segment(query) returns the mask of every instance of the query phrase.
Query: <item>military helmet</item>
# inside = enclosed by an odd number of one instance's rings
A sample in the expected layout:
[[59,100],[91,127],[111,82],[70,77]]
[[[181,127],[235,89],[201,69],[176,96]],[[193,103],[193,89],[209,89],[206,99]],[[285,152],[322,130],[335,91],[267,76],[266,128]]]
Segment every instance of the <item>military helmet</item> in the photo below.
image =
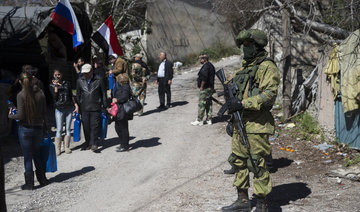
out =
[[268,41],[267,36],[263,31],[256,29],[251,29],[247,30],[242,30],[238,35],[236,38],[236,42],[239,47],[242,45],[245,40],[252,41],[253,41],[258,45],[262,47],[264,47],[267,45]]

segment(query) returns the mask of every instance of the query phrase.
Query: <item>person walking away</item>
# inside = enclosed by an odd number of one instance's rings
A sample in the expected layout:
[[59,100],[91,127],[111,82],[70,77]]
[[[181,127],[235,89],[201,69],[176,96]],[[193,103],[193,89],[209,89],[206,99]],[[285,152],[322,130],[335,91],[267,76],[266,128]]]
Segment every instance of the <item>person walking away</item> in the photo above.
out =
[[52,95],[55,109],[56,131],[55,142],[56,154],[59,156],[61,153],[62,135],[63,125],[65,121],[65,128],[64,145],[65,153],[69,154],[72,152],[70,148],[71,132],[71,121],[73,112],[78,112],[78,106],[75,102],[73,98],[71,86],[70,82],[63,80],[63,76],[61,70],[55,69],[53,73],[53,79],[50,85],[50,91]]
[[267,57],[268,53],[264,49],[268,42],[266,34],[263,31],[255,29],[241,31],[237,37],[237,44],[242,46],[244,55],[243,68],[236,72],[231,80],[232,83],[236,83],[239,89],[234,100],[229,103],[229,112],[241,111],[243,123],[247,137],[249,149],[245,147],[236,123],[233,123],[232,153],[229,157],[229,162],[235,169],[235,179],[233,185],[237,188],[238,198],[233,204],[222,208],[222,211],[250,211],[251,206],[248,196],[248,188],[250,187],[249,172],[254,172],[253,186],[253,190],[257,200],[256,208],[255,212],[263,212],[267,211],[266,196],[272,191],[272,183],[270,174],[266,167],[265,158],[271,154],[271,146],[269,142],[269,135],[273,134],[275,129],[274,123],[274,119],[270,111],[276,99],[278,87],[280,82],[280,76],[278,68],[271,58]]
[[135,114],[140,116],[144,113],[143,112],[144,103],[146,95],[146,81],[149,79],[150,75],[146,73],[148,72],[147,67],[145,63],[141,60],[142,56],[141,54],[136,54],[134,57],[134,61],[132,65],[131,74],[131,85],[132,93],[138,98],[142,105],[143,106],[141,110]]
[[112,100],[112,102],[118,105],[118,112],[116,117],[115,118],[115,129],[118,135],[120,141],[120,145],[117,150],[117,152],[123,152],[128,150],[129,148],[129,137],[128,120],[131,120],[133,117],[132,113],[131,115],[126,114],[123,105],[125,103],[130,99],[131,93],[129,83],[124,82],[120,83],[117,82],[117,86],[114,90],[114,97]]
[[106,100],[105,86],[102,81],[98,76],[94,75],[92,68],[90,64],[84,64],[81,70],[82,76],[77,80],[76,89],[76,99],[79,106],[83,126],[85,141],[82,146],[80,150],[86,150],[91,149],[94,153],[98,148],[97,143],[99,134],[101,130],[101,111],[107,107]]
[[[172,107],[171,106],[171,87],[173,76],[173,70],[171,61],[167,60],[165,52],[161,52],[159,56],[159,58],[161,62],[158,69],[157,78],[156,84],[158,85],[158,92],[160,103],[158,109],[163,109]],[[167,98],[167,103],[165,107],[165,104],[165,93]]]
[[209,125],[213,124],[212,123],[212,102],[211,97],[214,92],[214,84],[215,72],[215,68],[212,63],[209,62],[209,58],[208,55],[204,54],[200,56],[200,63],[203,64],[198,74],[197,85],[200,91],[199,90],[199,95],[198,114],[197,119],[193,122],[190,123],[195,126],[197,125],[201,126],[204,122],[203,121],[205,111],[206,113],[206,119],[205,123]]
[[44,93],[32,82],[33,78],[28,72],[21,72],[19,81],[22,87],[22,89],[17,96],[17,109],[16,114],[12,113],[13,108],[10,108],[8,118],[19,120],[19,129],[18,131],[20,144],[24,157],[24,163],[25,171],[24,175],[25,179],[25,184],[20,188],[24,190],[32,190],[34,186],[34,181],[33,160],[36,170],[36,176],[41,186],[46,186],[49,182],[46,177],[45,172],[46,168],[42,165],[40,150],[40,144],[42,141],[44,124],[46,123],[46,102]]
[[38,75],[38,68],[36,68],[30,65],[26,64],[22,66],[22,72],[26,72],[32,76],[33,77],[32,81],[34,85],[35,85],[39,88],[44,92],[44,86],[41,80],[39,80]]

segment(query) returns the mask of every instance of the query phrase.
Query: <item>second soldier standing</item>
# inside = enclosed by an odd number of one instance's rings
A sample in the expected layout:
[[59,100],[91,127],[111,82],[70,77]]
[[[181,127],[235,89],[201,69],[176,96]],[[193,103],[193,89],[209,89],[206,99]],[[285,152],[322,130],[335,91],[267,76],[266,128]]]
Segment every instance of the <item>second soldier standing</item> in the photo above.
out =
[[200,61],[203,65],[200,70],[198,74],[197,85],[200,91],[199,92],[198,116],[194,122],[191,122],[192,125],[197,125],[201,126],[204,122],[203,121],[204,115],[206,112],[206,124],[212,125],[212,102],[211,97],[214,92],[214,84],[215,72],[215,68],[212,63],[209,62],[209,58],[208,55],[204,54],[200,56]]
[[147,65],[142,61],[142,55],[137,53],[134,57],[134,61],[132,65],[131,72],[131,87],[133,95],[135,95],[140,101],[142,105],[143,106],[141,110],[134,114],[135,115],[139,115],[140,117],[143,113],[143,109],[146,96],[146,91],[147,81],[150,77],[150,76]]

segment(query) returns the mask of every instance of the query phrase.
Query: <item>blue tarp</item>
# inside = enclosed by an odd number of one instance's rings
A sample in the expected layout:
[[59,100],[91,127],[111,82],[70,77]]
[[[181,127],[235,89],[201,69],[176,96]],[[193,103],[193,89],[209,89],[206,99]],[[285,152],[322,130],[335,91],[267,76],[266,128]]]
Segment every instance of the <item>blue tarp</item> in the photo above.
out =
[[338,142],[347,144],[348,145],[352,148],[356,149],[360,149],[360,110],[356,110],[349,113],[344,114],[342,103],[340,98],[338,98],[335,102],[335,120],[336,136],[338,140]]

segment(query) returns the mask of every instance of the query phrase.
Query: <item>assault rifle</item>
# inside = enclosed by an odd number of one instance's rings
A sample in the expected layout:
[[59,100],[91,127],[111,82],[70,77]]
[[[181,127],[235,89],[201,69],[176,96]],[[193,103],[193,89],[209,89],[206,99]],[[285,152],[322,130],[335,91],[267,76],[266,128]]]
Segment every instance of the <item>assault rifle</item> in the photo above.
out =
[[[239,91],[238,86],[234,83],[226,83],[227,79],[222,68],[215,73],[218,78],[222,84],[224,88],[224,91],[218,93],[218,97],[223,96],[224,96],[225,100],[226,103],[222,106],[218,112],[217,116],[223,116],[224,113],[229,109],[229,105],[232,99],[236,98],[235,96],[238,91]],[[239,130],[242,141],[248,152],[249,157],[251,164],[253,167],[255,171],[254,175],[257,179],[258,175],[258,171],[256,167],[253,159],[250,152],[250,147],[248,141],[248,139],[246,135],[245,128],[242,121],[241,116],[239,111],[234,111],[232,115]]]

